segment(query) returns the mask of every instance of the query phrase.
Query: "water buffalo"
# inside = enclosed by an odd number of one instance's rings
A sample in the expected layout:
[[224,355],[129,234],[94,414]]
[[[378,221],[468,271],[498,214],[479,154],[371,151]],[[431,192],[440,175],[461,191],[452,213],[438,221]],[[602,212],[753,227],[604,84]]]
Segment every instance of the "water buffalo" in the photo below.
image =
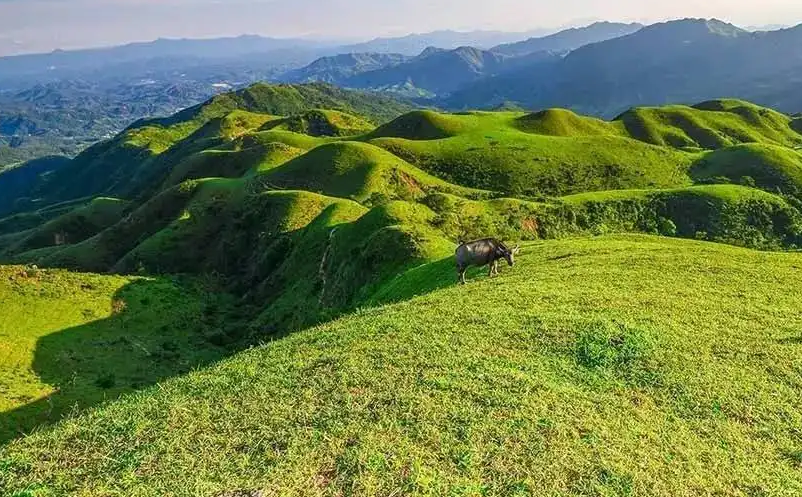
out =
[[466,284],[465,273],[468,268],[472,266],[476,266],[481,267],[489,265],[489,278],[498,275],[498,268],[499,260],[505,259],[511,267],[515,265],[514,256],[520,252],[520,247],[517,246],[511,250],[498,240],[490,238],[486,239],[463,243],[456,249],[456,262],[460,284]]

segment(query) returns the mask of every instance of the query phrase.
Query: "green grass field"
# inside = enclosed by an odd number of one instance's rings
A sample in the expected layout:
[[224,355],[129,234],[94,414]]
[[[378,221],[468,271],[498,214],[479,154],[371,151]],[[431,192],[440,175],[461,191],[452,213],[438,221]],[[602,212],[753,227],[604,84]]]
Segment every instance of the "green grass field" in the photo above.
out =
[[802,491],[798,349],[802,324],[796,292],[776,290],[802,286],[802,259],[799,254],[770,254],[706,243],[639,236],[618,236],[526,244],[518,265],[492,280],[475,274],[466,287],[453,286],[455,273],[448,260],[403,273],[381,292],[387,300],[414,299],[371,309],[263,345],[206,368],[76,415],[55,426],[9,444],[0,453],[0,483],[10,495],[223,495],[238,490],[293,495],[793,495]]
[[4,317],[0,326],[0,436],[2,442],[58,420],[66,414],[142,388],[222,357],[226,351],[208,338],[219,331],[218,313],[228,304],[224,295],[216,295],[197,284],[181,284],[179,280],[135,278],[74,273],[19,266],[0,266],[0,312]]
[[[349,496],[781,496],[802,494],[802,429],[799,348],[802,344],[802,158],[799,120],[735,99],[633,110],[607,122],[563,110],[447,113],[417,110],[395,100],[318,85],[255,85],[164,118],[139,122],[113,139],[96,145],[54,172],[25,176],[8,193],[9,214],[0,223],[0,296],[0,497],[92,496],[263,497],[270,495]],[[454,250],[461,241],[486,237],[524,245],[517,265],[494,280],[472,268],[468,286],[456,286]]]

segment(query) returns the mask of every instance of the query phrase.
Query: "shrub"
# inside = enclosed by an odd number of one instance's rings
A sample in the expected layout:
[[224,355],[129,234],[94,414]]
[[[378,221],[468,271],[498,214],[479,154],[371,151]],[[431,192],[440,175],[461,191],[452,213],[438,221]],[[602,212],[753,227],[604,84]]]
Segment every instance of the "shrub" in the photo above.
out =
[[741,185],[752,188],[757,188],[757,184],[755,179],[753,177],[749,176],[742,176],[739,181]]
[[658,218],[658,230],[661,235],[666,236],[670,236],[672,237],[677,235],[677,227],[675,223],[671,220],[663,217]]
[[657,383],[657,370],[653,356],[655,347],[650,335],[644,330],[620,323],[603,320],[586,323],[578,330],[574,348],[574,353],[577,363],[586,368],[598,371],[603,374],[618,376],[635,383],[645,385]]

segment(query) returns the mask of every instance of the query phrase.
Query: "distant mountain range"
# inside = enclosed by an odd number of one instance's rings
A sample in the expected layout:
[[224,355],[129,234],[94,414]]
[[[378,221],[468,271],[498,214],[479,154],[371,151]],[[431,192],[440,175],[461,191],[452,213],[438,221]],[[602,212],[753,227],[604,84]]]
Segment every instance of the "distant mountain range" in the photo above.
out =
[[598,22],[586,27],[573,28],[558,32],[547,36],[532,38],[522,41],[497,46],[492,49],[494,52],[510,56],[522,56],[541,51],[567,52],[589,44],[616,38],[633,33],[643,28],[642,24],[634,23],[628,24],[605,22]]
[[505,73],[534,63],[556,59],[558,57],[548,52],[540,52],[522,57],[512,57],[490,51],[469,47],[461,47],[454,50],[444,50],[430,49],[408,62],[356,75],[345,80],[342,84],[347,87],[364,89],[400,91],[405,94],[411,95],[415,93],[431,96],[446,95],[471,83],[488,77]]
[[538,35],[549,34],[550,30],[536,30],[522,33],[509,33],[493,31],[441,31],[390,38],[380,38],[357,44],[344,45],[333,41],[319,41],[297,38],[278,39],[252,35],[211,39],[160,39],[150,42],[134,43],[113,47],[65,51],[57,50],[50,53],[0,57],[0,86],[9,87],[13,83],[40,82],[71,77],[86,77],[88,72],[107,70],[111,67],[123,68],[125,74],[168,67],[178,70],[203,64],[225,64],[248,63],[281,68],[299,68],[320,57],[354,53],[396,53],[414,57],[429,46],[451,50],[463,46],[487,48],[503,43],[510,43]]
[[332,56],[323,57],[302,68],[293,70],[279,77],[282,81],[303,83],[308,82],[323,82],[335,84],[341,84],[349,78],[355,75],[398,65],[413,59],[413,57],[392,53],[348,53]]
[[495,31],[478,31],[462,32],[446,30],[422,34],[411,34],[406,36],[393,38],[379,38],[366,42],[340,47],[341,53],[396,53],[409,56],[416,56],[427,48],[432,46],[444,49],[454,49],[465,46],[486,49],[499,45],[516,42],[534,37],[540,37],[550,34],[554,30],[541,29],[518,33],[514,33]]
[[636,24],[596,23],[583,28],[573,28],[551,35],[529,39],[516,43],[499,45],[487,50],[474,47],[462,46],[452,50],[446,50],[439,46],[429,46],[415,57],[406,57],[401,53],[390,56],[373,53],[360,53],[321,58],[306,67],[281,76],[281,80],[294,83],[313,81],[323,81],[354,88],[401,92],[408,95],[433,97],[451,93],[471,83],[488,77],[500,75],[513,70],[559,59],[558,54],[575,49],[587,44],[610,39],[637,31],[643,26]]
[[798,92],[802,79],[802,26],[778,31],[753,33],[717,20],[687,19],[648,26],[632,34],[579,48],[560,61],[547,67],[541,65],[525,67],[510,73],[480,81],[454,93],[442,104],[451,108],[489,107],[511,101],[532,108],[563,106],[582,112],[610,117],[634,105],[655,105],[701,101],[720,95],[749,99],[790,113],[802,111],[802,94]]

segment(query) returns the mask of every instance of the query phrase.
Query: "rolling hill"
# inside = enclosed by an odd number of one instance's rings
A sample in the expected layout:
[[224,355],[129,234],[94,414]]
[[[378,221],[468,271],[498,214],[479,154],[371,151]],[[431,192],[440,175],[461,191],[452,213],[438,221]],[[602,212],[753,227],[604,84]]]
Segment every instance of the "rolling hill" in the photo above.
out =
[[[142,121],[64,164],[25,165],[0,174],[15,174],[0,231],[0,378],[0,487],[12,495],[266,495],[375,494],[606,495],[778,494],[800,489],[796,365],[799,322],[796,288],[802,281],[802,137],[796,118],[737,99],[631,109],[608,121],[563,110],[446,113],[419,109],[381,95],[340,90],[327,85],[259,85],[219,96],[166,118]],[[468,286],[456,287],[454,250],[459,241],[490,236],[524,245],[517,264],[493,280],[474,268]]]
[[[758,491],[771,495],[799,491],[796,376],[794,367],[799,340],[795,296],[776,289],[801,285],[798,254],[763,254],[704,243],[629,236],[528,244],[520,264],[495,281],[482,278],[465,288],[438,289],[431,286],[452,279],[450,264],[433,263],[402,274],[379,293],[386,300],[415,299],[372,309],[271,342],[184,375],[185,366],[207,364],[225,349],[193,344],[216,315],[203,318],[200,331],[182,331],[204,309],[165,280],[130,282],[111,276],[72,276],[47,272],[42,284],[49,288],[61,279],[60,293],[75,288],[74,309],[98,309],[94,323],[79,325],[88,318],[68,313],[45,314],[52,329],[71,328],[42,336],[33,362],[51,383],[65,356],[77,364],[74,384],[60,393],[91,403],[91,395],[77,386],[112,393],[163,378],[158,385],[82,413],[1,448],[0,484],[14,494],[33,488],[44,494],[81,495],[130,494],[220,495],[277,491],[294,496],[346,491],[361,495],[400,492],[412,495],[481,491],[491,496],[544,491],[565,495],[677,495],[709,489],[726,496]],[[23,306],[31,280],[21,278],[10,288],[5,277],[0,285],[13,299],[0,300],[5,315],[11,302]],[[105,362],[80,363],[89,344],[110,360],[119,357],[113,381],[106,376]],[[147,327],[168,301],[174,308],[157,339]],[[127,306],[109,318],[111,297]],[[147,361],[148,371],[136,370],[137,361]],[[32,333],[45,329],[30,322]]]
[[[346,91],[322,84],[278,86],[258,84],[241,91],[219,95],[200,105],[181,111],[171,118],[154,119],[138,121],[113,139],[99,143],[89,148],[56,174],[51,174],[43,181],[14,186],[5,197],[20,202],[28,201],[27,211],[38,205],[63,201],[103,192],[108,196],[130,196],[139,193],[149,185],[154,188],[164,179],[166,161],[221,144],[220,133],[230,137],[251,127],[256,129],[265,123],[264,115],[291,115],[321,107],[329,109],[364,114],[366,118],[381,121],[395,117],[412,107],[393,98]],[[246,114],[230,114],[238,110],[249,111],[256,121],[249,121]],[[364,130],[364,120],[353,120],[351,125]],[[0,205],[0,215],[10,212],[10,206]]]

